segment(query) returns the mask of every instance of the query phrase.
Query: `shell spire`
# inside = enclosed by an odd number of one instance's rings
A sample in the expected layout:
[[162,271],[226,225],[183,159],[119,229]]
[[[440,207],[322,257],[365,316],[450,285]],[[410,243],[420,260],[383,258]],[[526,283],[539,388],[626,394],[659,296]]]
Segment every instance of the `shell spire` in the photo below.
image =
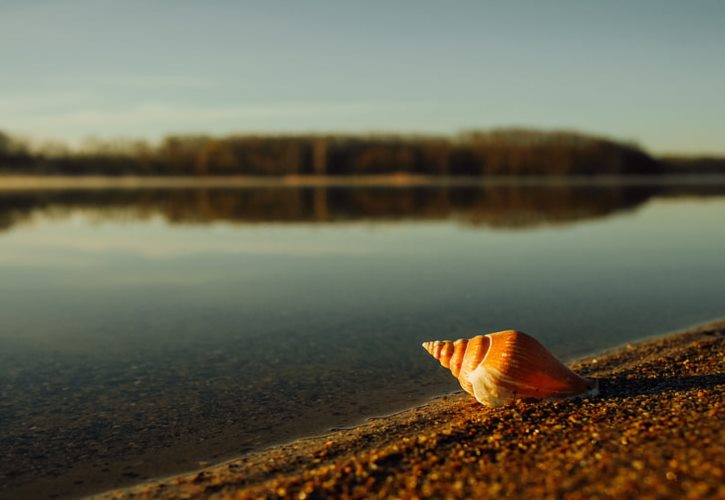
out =
[[423,347],[458,379],[463,389],[474,396],[480,403],[490,406],[499,406],[518,398],[559,399],[583,395],[597,395],[599,386],[596,381],[583,378],[569,369],[534,338],[522,332],[510,330],[465,339],[423,342]]

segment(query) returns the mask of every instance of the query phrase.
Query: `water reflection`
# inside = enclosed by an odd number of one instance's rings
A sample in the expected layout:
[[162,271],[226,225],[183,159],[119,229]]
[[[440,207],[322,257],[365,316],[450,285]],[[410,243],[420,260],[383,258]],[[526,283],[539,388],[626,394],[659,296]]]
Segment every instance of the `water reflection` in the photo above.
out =
[[39,214],[61,217],[82,209],[104,219],[145,219],[160,216],[170,223],[199,224],[218,222],[315,222],[421,220],[427,221],[453,219],[468,225],[507,228],[525,228],[545,224],[564,224],[601,217],[637,207],[653,197],[685,195],[701,196],[722,194],[725,190],[725,183],[682,186],[652,183],[641,185],[610,183],[599,185],[558,184],[546,185],[508,183],[501,185],[403,187],[274,187],[235,189],[156,189],[120,190],[9,191],[0,194],[0,229],[9,229]]
[[512,184],[477,186],[118,190],[8,191],[0,193],[0,212],[5,230],[0,235],[0,442],[0,497],[44,497],[48,491],[72,497],[147,477],[196,467],[196,460],[213,460],[409,406],[456,387],[454,380],[436,366],[420,347],[421,340],[454,338],[513,326],[534,334],[564,359],[722,315],[725,295],[721,277],[725,272],[725,184]]

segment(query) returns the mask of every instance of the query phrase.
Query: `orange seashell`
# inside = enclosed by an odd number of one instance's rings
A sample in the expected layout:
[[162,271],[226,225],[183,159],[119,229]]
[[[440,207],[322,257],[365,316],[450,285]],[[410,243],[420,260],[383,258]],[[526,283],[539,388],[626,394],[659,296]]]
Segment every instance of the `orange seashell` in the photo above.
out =
[[423,347],[456,377],[464,390],[475,397],[480,403],[490,406],[499,406],[518,398],[558,399],[584,395],[598,395],[598,381],[583,378],[570,370],[534,338],[522,332],[511,330],[498,332],[454,341],[432,341],[423,343]]

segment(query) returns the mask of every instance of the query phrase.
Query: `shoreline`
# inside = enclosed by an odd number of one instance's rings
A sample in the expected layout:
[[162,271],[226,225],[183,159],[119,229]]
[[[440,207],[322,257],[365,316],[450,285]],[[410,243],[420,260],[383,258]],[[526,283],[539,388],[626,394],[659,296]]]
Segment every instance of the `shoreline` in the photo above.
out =
[[697,498],[725,495],[723,470],[717,465],[725,460],[722,421],[725,347],[725,320],[718,320],[680,332],[650,337],[571,364],[580,373],[600,380],[601,396],[576,400],[544,402],[519,402],[497,409],[484,408],[463,392],[442,396],[428,403],[384,417],[370,419],[362,425],[296,441],[239,457],[207,468],[102,493],[94,498],[258,497],[395,496],[557,496],[589,497],[595,494],[657,497],[670,496]]
[[401,187],[501,185],[592,185],[611,186],[616,185],[633,186],[657,184],[662,185],[698,185],[704,183],[725,184],[725,174],[678,174],[646,175],[540,176],[430,176],[401,173],[363,176],[359,175],[341,176],[291,175],[262,177],[258,176],[108,176],[92,175],[84,176],[0,174],[0,191],[67,190],[71,189],[86,190],[111,189],[117,190],[136,189],[178,189],[201,188],[215,189],[230,188],[295,187]]

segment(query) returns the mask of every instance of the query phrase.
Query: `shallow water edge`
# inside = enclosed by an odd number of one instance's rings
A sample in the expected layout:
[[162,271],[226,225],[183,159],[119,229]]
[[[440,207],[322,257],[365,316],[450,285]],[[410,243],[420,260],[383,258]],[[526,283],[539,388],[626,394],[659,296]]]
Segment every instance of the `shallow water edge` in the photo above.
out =
[[[169,498],[181,493],[194,497],[215,494],[236,494],[243,498],[274,493],[294,494],[308,490],[320,493],[340,492],[400,494],[402,490],[424,492],[432,486],[440,493],[459,487],[454,480],[465,475],[466,467],[452,469],[448,459],[431,469],[438,471],[433,485],[406,481],[357,482],[357,476],[368,468],[383,475],[405,476],[411,468],[430,468],[420,457],[427,453],[445,456],[451,447],[459,450],[455,456],[460,458],[470,445],[481,451],[501,450],[500,445],[516,440],[531,441],[530,430],[535,428],[534,439],[553,441],[545,435],[558,432],[551,422],[560,422],[558,413],[564,413],[564,434],[557,439],[587,441],[590,431],[606,450],[608,438],[637,445],[639,436],[631,432],[633,418],[642,422],[637,428],[643,429],[642,442],[637,449],[626,446],[611,450],[626,464],[614,474],[602,474],[596,466],[603,458],[577,469],[574,475],[586,478],[585,488],[615,488],[619,493],[636,490],[670,492],[691,488],[704,491],[716,488],[717,479],[695,470],[678,469],[677,473],[666,470],[672,462],[660,461],[657,453],[666,447],[676,458],[682,453],[672,437],[648,438],[649,426],[668,421],[666,415],[684,408],[687,414],[681,424],[664,428],[662,432],[683,436],[679,429],[700,422],[703,433],[712,433],[714,420],[701,413],[717,401],[717,387],[725,383],[725,375],[717,372],[717,356],[712,350],[722,350],[725,321],[721,319],[673,333],[662,334],[585,358],[573,364],[575,368],[604,382],[601,398],[533,404],[519,403],[498,409],[485,409],[462,394],[444,396],[427,404],[339,432],[315,438],[298,440],[188,474],[150,481],[132,488],[107,492],[102,498]],[[518,422],[527,415],[521,428],[494,441],[479,429],[514,419]],[[608,420],[612,414],[616,421],[609,427],[583,427],[581,423],[602,417],[602,410],[606,408],[603,419]],[[700,460],[717,462],[717,447],[705,445],[698,451]],[[544,482],[536,488],[580,488],[576,482]],[[492,473],[467,484],[474,487],[488,486],[498,477]],[[526,490],[531,487],[531,481],[518,481],[513,476],[507,489]],[[509,457],[508,468],[527,467],[525,458]],[[557,452],[551,460],[566,461],[577,448],[572,446],[571,451]],[[631,483],[630,472],[645,479]],[[352,467],[350,475],[343,471],[348,459]],[[632,469],[628,464],[632,459],[641,464]],[[680,366],[683,357],[691,361],[688,366]],[[676,482],[654,480],[660,475]],[[476,454],[478,461],[486,460],[486,454]],[[632,413],[629,407],[648,410]],[[669,376],[672,370],[680,375]]]

